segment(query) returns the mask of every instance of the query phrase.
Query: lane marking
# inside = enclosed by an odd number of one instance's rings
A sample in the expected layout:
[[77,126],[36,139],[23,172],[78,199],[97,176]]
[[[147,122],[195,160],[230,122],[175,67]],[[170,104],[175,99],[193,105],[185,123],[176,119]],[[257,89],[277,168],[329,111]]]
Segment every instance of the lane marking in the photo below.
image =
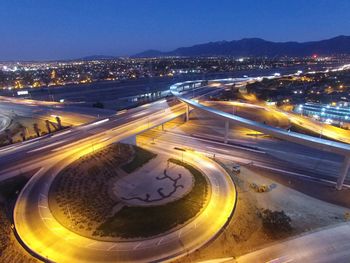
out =
[[140,247],[142,243],[140,242],[132,249],[135,250],[139,247]]
[[28,153],[32,153],[37,152],[44,149],[52,147],[56,145],[61,144],[67,141],[68,140],[63,140],[61,141],[60,141],[53,143],[50,144],[36,149],[26,152]]
[[69,130],[56,134],[52,135],[51,138],[62,136],[62,135],[67,134],[71,132],[71,130]]
[[[270,170],[284,173],[301,177],[309,179],[316,181],[325,182],[323,183],[332,184],[336,184],[336,182],[334,181],[329,180],[315,177],[307,175],[294,172],[284,170],[267,166],[259,164],[253,163],[252,162],[252,166],[254,166],[267,169]],[[350,188],[350,185],[348,184],[343,184],[344,187]]]
[[159,246],[163,240],[164,238],[163,237],[157,242],[157,246]]
[[113,244],[110,248],[107,249],[107,251],[111,251],[113,248],[117,246],[117,244]]
[[[193,139],[205,142],[207,142],[215,144],[224,146],[233,148],[242,149],[248,151],[255,152],[259,153],[266,154],[266,152],[261,150],[254,149],[246,147],[229,144],[222,143],[214,140],[206,139],[194,136],[191,136],[177,133],[168,131],[166,133],[170,134],[174,134],[176,136]],[[220,151],[225,151],[224,149],[220,149]],[[215,149],[213,146],[212,149]],[[200,134],[199,136],[201,136]],[[209,149],[209,146],[208,147]]]

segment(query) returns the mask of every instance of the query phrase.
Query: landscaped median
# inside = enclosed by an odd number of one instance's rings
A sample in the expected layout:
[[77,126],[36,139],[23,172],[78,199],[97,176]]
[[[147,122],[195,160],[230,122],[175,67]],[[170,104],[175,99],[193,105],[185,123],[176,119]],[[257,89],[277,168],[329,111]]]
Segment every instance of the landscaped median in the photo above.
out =
[[[75,262],[79,263],[94,262],[156,262],[177,258],[194,251],[211,241],[219,234],[229,219],[233,209],[236,198],[234,185],[229,177],[223,170],[210,160],[199,154],[193,153],[183,153],[183,159],[188,165],[181,166],[182,156],[168,149],[160,150],[154,146],[146,149],[157,153],[157,157],[146,163],[140,168],[129,174],[125,173],[121,168],[115,167],[117,177],[107,181],[109,186],[113,186],[117,182],[134,176],[137,180],[128,182],[133,194],[141,198],[141,207],[159,207],[183,199],[188,193],[192,192],[195,185],[195,176],[202,174],[207,183],[207,203],[203,205],[203,209],[191,219],[158,235],[130,238],[101,236],[83,235],[80,226],[89,224],[81,222],[78,228],[73,230],[68,222],[58,221],[50,203],[51,188],[54,180],[74,163],[74,158],[68,157],[58,161],[56,165],[46,170],[42,169],[29,182],[21,192],[16,203],[14,214],[15,227],[19,237],[28,248],[39,257],[56,262]],[[99,184],[104,180],[98,180],[95,184],[91,179],[87,180],[86,175],[78,173],[74,175],[81,180],[86,180],[94,186],[90,195],[90,199],[84,199],[83,208],[91,208],[90,200],[100,200],[99,191],[105,196],[113,197],[113,192],[102,193],[103,187]],[[107,158],[108,154],[104,154],[104,148],[96,151],[85,159],[84,166],[91,162],[93,166],[103,158],[102,173],[108,175],[107,167],[112,167],[115,163],[112,158]],[[124,206],[134,206],[132,202],[126,200],[117,202],[107,217],[118,214]],[[74,217],[76,212],[70,205],[66,210],[66,215]],[[158,193],[162,197],[161,204],[155,201],[156,205],[148,203],[158,199],[153,193]],[[117,147],[114,151],[106,147],[105,152],[114,152],[115,156],[122,152]],[[79,189],[87,186],[76,184],[72,189]],[[175,162],[168,161],[170,156],[179,159]],[[150,186],[154,183],[161,183],[155,187],[142,187],[146,185]],[[95,174],[98,169],[90,169],[90,175]],[[72,204],[77,201],[73,193],[71,197]],[[139,183],[136,193],[132,187]],[[131,158],[126,162],[122,162],[121,166],[131,160]],[[143,180],[139,180],[143,176],[148,176]],[[124,148],[132,151],[132,147]],[[181,186],[191,186],[187,188]],[[94,211],[89,209],[89,213]],[[81,171],[87,173],[87,170]]]
[[[204,174],[197,168],[192,165],[173,158],[167,159],[162,156],[159,162],[150,164],[153,171],[153,165],[157,167],[152,173],[143,175],[143,166],[151,161],[156,162],[157,155],[147,150],[134,146],[122,144],[110,146],[85,156],[74,162],[59,173],[51,186],[49,196],[49,205],[53,215],[63,226],[83,236],[101,240],[115,240],[133,238],[144,238],[161,234],[184,224],[199,214],[206,205],[209,199],[209,184]],[[113,186],[120,181],[124,183],[136,171],[142,176],[152,176],[143,183],[155,184],[159,183],[158,187],[151,188],[149,193],[132,187],[139,182],[139,177],[135,178],[136,181],[131,181],[125,186],[130,188],[131,194],[137,193],[143,198],[148,197],[144,204],[136,205],[126,201],[127,199],[117,195]],[[156,202],[152,203],[150,197],[158,194],[162,200],[161,204]],[[173,193],[177,194],[177,198],[170,198]],[[188,184],[185,191],[180,191],[186,187],[182,184]],[[181,184],[176,185],[180,179]],[[153,181],[151,177],[156,177]],[[146,184],[143,188],[147,188]]]
[[194,184],[192,190],[184,196],[178,200],[162,205],[143,207],[125,206],[116,214],[110,218],[98,228],[98,233],[103,236],[112,236],[116,235],[124,238],[147,237],[163,233],[186,222],[197,215],[205,205],[208,199],[208,183],[204,175],[198,169],[191,165],[176,159],[169,159],[169,162],[178,165],[182,166],[189,170],[194,179]]

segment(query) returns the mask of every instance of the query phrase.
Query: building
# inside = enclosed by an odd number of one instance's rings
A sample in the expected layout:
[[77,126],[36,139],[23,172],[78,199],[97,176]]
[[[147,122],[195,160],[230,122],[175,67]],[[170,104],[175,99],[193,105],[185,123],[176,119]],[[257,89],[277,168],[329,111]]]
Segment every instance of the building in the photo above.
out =
[[314,118],[314,119],[322,121],[331,124],[339,124],[337,125],[343,126],[345,122],[346,124],[350,124],[350,107],[348,106],[334,106],[321,104],[311,103],[306,103],[298,106],[293,109],[297,113]]

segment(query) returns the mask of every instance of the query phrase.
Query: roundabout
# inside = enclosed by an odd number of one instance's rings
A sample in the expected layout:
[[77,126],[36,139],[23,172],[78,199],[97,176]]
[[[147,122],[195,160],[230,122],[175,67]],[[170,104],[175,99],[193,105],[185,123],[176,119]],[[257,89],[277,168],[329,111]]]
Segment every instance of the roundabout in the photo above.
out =
[[[162,231],[152,231],[152,226],[141,236],[136,234],[145,227],[136,228],[131,225],[123,229],[131,229],[133,234],[118,240],[108,239],[102,240],[92,237],[83,236],[76,230],[72,230],[57,219],[50,208],[49,200],[51,186],[59,173],[77,160],[79,156],[66,156],[58,160],[50,167],[42,168],[28,183],[20,194],[15,207],[14,218],[16,230],[23,243],[33,252],[43,259],[56,262],[149,262],[170,260],[187,254],[199,248],[215,238],[220,231],[225,226],[233,211],[236,199],[236,194],[234,185],[228,174],[217,164],[209,159],[193,152],[182,153],[183,163],[177,150],[156,149],[154,152],[159,155],[166,155],[171,164],[166,163],[162,173],[154,175],[154,180],[160,182],[157,187],[144,189],[137,191],[138,186],[132,187],[133,181],[120,183],[120,178],[115,180],[111,188],[118,192],[118,186],[128,184],[130,189],[116,198],[120,199],[137,198],[130,200],[123,200],[126,212],[122,210],[116,212],[115,216],[123,217],[125,213],[136,208],[137,212],[133,211],[136,222],[153,222],[153,227],[157,226]],[[198,211],[192,211],[194,206],[189,206],[188,210],[174,212],[175,204],[183,201],[194,192],[199,177],[198,173],[205,175],[204,181],[208,186],[206,193],[207,201],[197,207]],[[166,218],[164,211],[173,211],[168,218],[172,218],[178,214],[189,215],[193,212],[190,218],[179,216],[181,220],[164,228],[158,226],[162,219]],[[193,203],[194,199],[190,198],[186,201]],[[137,176],[137,172],[127,176]],[[158,199],[168,200],[162,203]],[[156,202],[150,206],[148,202]],[[181,210],[185,207],[180,205]],[[167,210],[163,210],[168,206]]]
[[153,206],[166,204],[182,198],[192,190],[194,182],[194,179],[190,172],[180,165],[175,165],[165,158],[167,156],[157,156],[155,160],[152,160],[140,169],[129,175],[115,181],[112,187],[112,192],[115,198],[130,206]]
[[[204,174],[193,166],[175,159],[167,159],[168,155],[162,154],[154,154],[139,147],[122,144],[113,144],[95,153],[89,154],[73,162],[58,174],[51,185],[48,196],[50,211],[57,221],[64,227],[80,235],[100,241],[122,241],[139,240],[170,232],[175,228],[181,227],[203,210],[206,206],[210,198],[211,188]],[[155,156],[133,172],[129,174],[122,171],[123,164],[132,162],[140,152],[148,156]]]

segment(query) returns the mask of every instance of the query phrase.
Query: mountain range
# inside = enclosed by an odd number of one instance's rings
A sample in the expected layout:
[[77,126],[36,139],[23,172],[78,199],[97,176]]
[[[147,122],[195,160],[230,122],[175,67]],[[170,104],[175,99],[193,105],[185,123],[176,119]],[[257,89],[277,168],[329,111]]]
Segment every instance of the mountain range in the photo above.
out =
[[196,45],[189,47],[183,47],[167,52],[163,52],[156,50],[148,50],[134,55],[133,57],[155,57],[178,56],[190,57],[201,56],[205,57],[212,56],[231,56],[235,57],[254,56],[260,57],[264,56],[269,57],[279,57],[283,56],[298,57],[310,56],[314,54],[323,55],[329,55],[350,54],[350,36],[340,36],[329,39],[319,41],[305,42],[273,42],[258,38],[245,38],[240,40],[212,42]]

